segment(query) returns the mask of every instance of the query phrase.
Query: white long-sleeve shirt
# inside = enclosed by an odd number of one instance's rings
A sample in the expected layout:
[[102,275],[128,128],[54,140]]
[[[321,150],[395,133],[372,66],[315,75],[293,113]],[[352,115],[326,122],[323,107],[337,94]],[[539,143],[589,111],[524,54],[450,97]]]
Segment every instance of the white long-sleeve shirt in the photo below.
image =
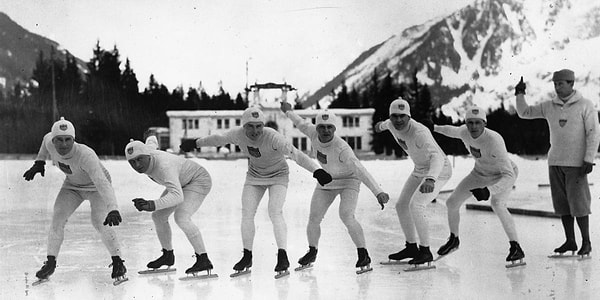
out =
[[326,189],[337,189],[350,187],[358,190],[361,181],[372,191],[372,193],[376,196],[383,191],[375,180],[358,159],[349,145],[337,135],[329,142],[323,143],[319,141],[316,126],[309,121],[302,118],[292,111],[288,111],[286,114],[298,129],[310,138],[312,146],[312,152],[320,164],[333,178],[332,182],[322,187],[317,185],[317,188]]
[[154,202],[157,210],[178,205],[184,201],[183,192],[183,188],[196,181],[193,186],[199,194],[207,193],[211,186],[211,179],[209,173],[200,165],[192,161],[173,154],[158,150],[150,150],[150,154],[151,158],[149,167],[145,173],[152,180],[166,188],[162,196]]
[[72,150],[67,155],[62,156],[57,152],[52,140],[51,133],[47,133],[44,137],[36,158],[36,160],[42,160],[51,159],[56,166],[66,175],[62,188],[66,189],[86,191],[97,191],[106,202],[109,211],[118,209],[115,193],[111,183],[111,179],[109,173],[101,163],[94,150],[84,144],[74,143]]
[[389,119],[380,123],[380,130],[389,130],[392,134],[397,142],[407,153],[414,163],[414,175],[435,180],[441,177],[446,179],[450,178],[452,171],[450,161],[434,139],[430,131],[423,125],[411,119],[404,130],[400,131],[395,128]]
[[298,163],[302,167],[312,173],[320,167],[308,156],[297,149],[279,133],[273,129],[267,127],[263,128],[263,134],[258,139],[254,141],[247,137],[243,127],[239,127],[230,130],[221,135],[216,134],[197,139],[196,144],[197,147],[211,146],[222,146],[228,144],[235,144],[239,146],[242,152],[248,154],[248,168],[246,182],[250,184],[261,185],[283,184],[287,185],[289,178],[289,169],[285,157],[288,156]]
[[501,135],[492,130],[485,128],[482,134],[476,138],[472,137],[466,125],[463,125],[459,127],[447,125],[442,126],[434,125],[434,131],[453,138],[461,139],[467,149],[475,158],[474,170],[480,175],[493,177],[500,176],[500,180],[492,185],[487,187],[492,194],[496,194],[505,190],[512,188],[517,176],[515,172],[516,166],[514,162],[509,158],[506,148],[504,140]]
[[546,119],[549,127],[551,146],[548,155],[548,164],[554,166],[561,166],[578,167],[582,166],[584,160],[588,162],[593,162],[600,142],[600,128],[598,122],[598,113],[591,101],[583,97],[577,90],[565,103],[556,96],[550,100],[533,105],[528,105],[525,100],[524,95],[517,95],[516,100],[517,112],[520,117],[524,119],[532,119],[539,118]]

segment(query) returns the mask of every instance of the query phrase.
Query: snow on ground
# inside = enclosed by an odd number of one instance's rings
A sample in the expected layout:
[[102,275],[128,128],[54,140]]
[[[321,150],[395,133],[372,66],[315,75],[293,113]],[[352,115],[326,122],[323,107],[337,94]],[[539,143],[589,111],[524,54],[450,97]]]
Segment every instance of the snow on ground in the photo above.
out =
[[[504,259],[508,251],[508,243],[497,218],[492,213],[462,209],[461,249],[438,263],[435,270],[416,272],[403,272],[401,266],[380,266],[379,262],[387,259],[388,254],[399,250],[404,241],[393,205],[412,166],[411,160],[370,160],[362,162],[393,199],[383,212],[370,192],[363,184],[356,215],[364,230],[374,271],[359,276],[355,275],[356,250],[337,214],[338,200],[332,205],[323,222],[317,262],[313,268],[278,280],[273,279],[276,256],[276,248],[264,198],[257,213],[253,271],[250,276],[233,279],[228,277],[242,253],[241,238],[239,229],[241,210],[240,198],[247,165],[247,160],[214,160],[194,159],[208,169],[214,179],[212,191],[194,217],[201,230],[218,278],[210,281],[179,281],[186,269],[194,263],[193,250],[182,233],[172,221],[177,274],[141,276],[136,272],[145,269],[146,263],[160,255],[160,248],[149,213],[138,213],[130,202],[135,197],[156,198],[163,189],[143,175],[136,174],[123,159],[103,161],[112,176],[124,223],[117,228],[130,281],[114,288],[110,279],[109,256],[89,221],[89,204],[84,202],[68,222],[56,272],[46,284],[34,287],[30,286],[37,271],[45,259],[47,231],[55,198],[64,177],[58,169],[47,165],[45,177],[36,176],[35,181],[27,182],[20,176],[33,162],[29,160],[0,160],[0,251],[0,299],[343,299],[507,299],[591,299],[600,293],[600,264],[597,258],[581,262],[571,259],[556,261],[545,256],[564,240],[559,219],[515,215],[522,246],[526,254],[527,267],[509,270],[504,268]],[[315,182],[309,173],[290,161],[291,178],[284,212],[288,227],[288,253],[292,268],[307,249],[305,230],[310,198]],[[538,188],[538,184],[547,182],[546,161],[511,156],[520,168],[520,175],[510,205],[551,211],[549,188]],[[448,194],[443,194],[429,207],[432,251],[436,251],[446,240],[448,233],[444,200]],[[473,159],[466,157],[451,157],[455,174],[444,189],[451,189],[472,169]],[[592,244],[598,245],[599,222],[591,215]],[[598,211],[598,188],[592,185],[593,211]],[[600,171],[595,170],[589,182],[599,183]]]

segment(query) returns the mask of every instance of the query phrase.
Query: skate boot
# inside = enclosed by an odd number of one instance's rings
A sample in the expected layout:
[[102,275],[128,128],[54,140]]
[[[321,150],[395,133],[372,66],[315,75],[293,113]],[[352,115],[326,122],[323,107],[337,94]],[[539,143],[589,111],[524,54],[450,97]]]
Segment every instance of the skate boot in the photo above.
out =
[[430,251],[429,247],[421,246],[420,245],[418,255],[414,258],[412,260],[408,261],[408,264],[413,265],[409,268],[404,270],[407,271],[413,271],[431,269],[436,267],[430,263],[433,261],[433,256],[431,252]]
[[592,250],[591,243],[589,240],[587,241],[582,242],[582,245],[580,249],[576,254],[581,257],[578,259],[584,259],[591,258],[591,252]]
[[308,268],[312,267],[312,266],[316,259],[317,251],[316,247],[310,246],[308,251],[303,257],[298,260],[298,263],[301,265],[295,269],[295,271],[299,271]]
[[458,236],[455,236],[452,232],[449,237],[447,243],[440,247],[440,249],[436,252],[439,256],[436,260],[453,252],[457,250],[458,250],[460,242]]
[[111,267],[112,265],[112,272],[111,277],[115,280],[112,285],[118,285],[128,280],[128,279],[125,275],[127,271],[125,266],[123,263],[124,261],[118,256],[112,256],[112,263],[108,266]]
[[356,274],[360,274],[371,271],[373,270],[371,266],[370,267],[371,260],[368,254],[368,252],[366,248],[357,248],[358,255],[358,259],[356,264],[355,267],[360,269],[356,271]]
[[275,279],[277,279],[286,276],[290,274],[288,270],[290,264],[287,255],[286,251],[284,249],[280,249],[278,250],[277,259],[277,263],[274,270],[277,274],[275,275]]
[[[206,253],[199,254],[195,253],[196,261],[194,265],[186,270],[186,274],[193,276],[188,276],[180,278],[180,280],[198,279],[202,279],[215,278],[219,276],[216,274],[211,274],[213,266]],[[198,275],[198,273],[203,271],[207,271],[207,275]]]
[[[574,257],[575,256],[575,252],[578,248],[576,242],[573,240],[566,240],[564,244],[554,250],[554,254],[549,256],[551,258]],[[571,251],[571,255],[565,255],[565,251],[566,253],[567,251]]]
[[233,268],[236,272],[232,273],[229,277],[235,277],[243,275],[248,274],[252,271],[250,269],[252,266],[252,251],[248,250],[249,249],[244,249],[244,253],[243,256],[239,262],[235,264]]
[[381,262],[381,264],[385,265],[404,264],[407,262],[405,261],[400,261],[407,258],[414,258],[418,255],[419,251],[419,250],[416,243],[413,243],[405,242],[405,248],[402,250],[396,253],[390,254],[388,257],[389,260],[386,262]]
[[[148,263],[147,266],[148,270],[139,271],[138,274],[148,274],[163,273],[172,272],[176,271],[176,268],[171,268],[174,264],[175,257],[174,256],[173,250],[162,249],[163,254],[155,260]],[[167,266],[167,269],[159,269],[163,266]]]
[[522,260],[525,256],[523,251],[520,246],[518,242],[514,241],[510,241],[510,247],[508,256],[506,257],[506,261],[511,263],[506,265],[506,268],[510,268],[520,266],[526,265],[526,263]]
[[56,261],[55,256],[47,256],[47,261],[44,262],[44,264],[38,272],[36,272],[36,277],[39,279],[31,284],[34,285],[34,286],[44,282],[48,281],[50,276],[54,273],[56,266]]

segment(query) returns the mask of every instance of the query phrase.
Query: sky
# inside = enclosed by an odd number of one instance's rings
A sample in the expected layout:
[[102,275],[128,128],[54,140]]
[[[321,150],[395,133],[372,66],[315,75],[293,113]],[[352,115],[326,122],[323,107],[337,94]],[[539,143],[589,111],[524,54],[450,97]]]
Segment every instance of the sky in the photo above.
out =
[[202,85],[210,95],[216,92],[221,81],[225,90],[234,95],[243,90],[246,84],[271,82],[291,84],[301,94],[316,90],[339,73],[364,51],[413,25],[420,24],[432,18],[449,14],[473,2],[469,0],[440,1],[436,0],[407,1],[403,0],[334,0],[322,1],[260,0],[244,1],[240,0],[200,1],[185,0],[171,1],[145,0],[1,0],[0,10],[27,30],[54,40],[79,58],[88,61],[98,40],[103,49],[111,50],[116,44],[123,62],[128,58],[140,82],[140,91],[147,87],[150,74],[170,89],[181,86],[185,89]]

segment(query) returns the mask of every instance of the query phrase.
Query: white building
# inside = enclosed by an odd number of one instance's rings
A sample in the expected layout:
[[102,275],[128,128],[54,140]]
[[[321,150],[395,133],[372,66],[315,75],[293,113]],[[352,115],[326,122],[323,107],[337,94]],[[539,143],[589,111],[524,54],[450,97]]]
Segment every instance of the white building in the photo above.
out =
[[[242,110],[224,110],[220,111],[168,111],[170,144],[170,149],[178,149],[182,139],[198,138],[214,134],[222,133],[232,128],[241,126]],[[341,124],[337,126],[336,134],[344,139],[356,151],[370,151],[370,145],[372,138],[372,117],[374,109],[368,108],[366,109],[329,109],[338,116]],[[262,107],[267,121],[266,125],[275,128],[290,140],[294,146],[305,152],[310,150],[310,142],[306,136],[298,130],[279,108],[269,107]],[[298,115],[304,118],[309,118],[314,122],[318,110],[294,110]],[[216,152],[220,150],[215,147],[204,147],[200,152]],[[240,152],[239,148],[234,145],[228,145],[229,152]]]

